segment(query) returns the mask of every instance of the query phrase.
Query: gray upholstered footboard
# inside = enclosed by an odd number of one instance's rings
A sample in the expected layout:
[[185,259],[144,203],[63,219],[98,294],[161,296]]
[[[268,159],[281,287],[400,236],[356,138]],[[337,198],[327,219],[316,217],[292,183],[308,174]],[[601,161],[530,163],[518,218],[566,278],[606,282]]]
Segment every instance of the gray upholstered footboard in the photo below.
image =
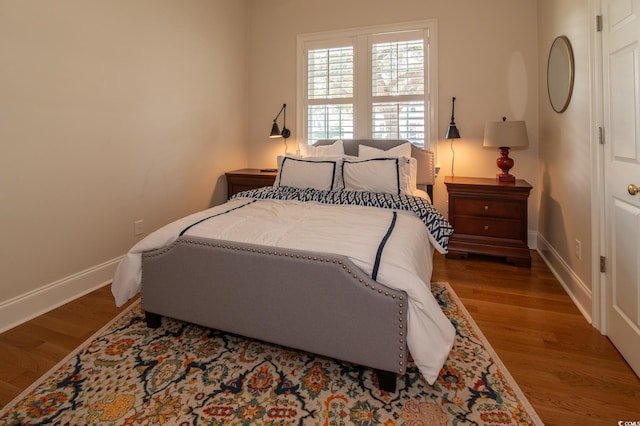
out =
[[407,324],[406,293],[386,287],[372,280],[343,256],[288,250],[273,249],[269,247],[192,237],[182,237],[166,248],[143,253],[142,307],[149,313],[162,315],[245,336],[398,374],[404,374],[407,358],[406,331]]

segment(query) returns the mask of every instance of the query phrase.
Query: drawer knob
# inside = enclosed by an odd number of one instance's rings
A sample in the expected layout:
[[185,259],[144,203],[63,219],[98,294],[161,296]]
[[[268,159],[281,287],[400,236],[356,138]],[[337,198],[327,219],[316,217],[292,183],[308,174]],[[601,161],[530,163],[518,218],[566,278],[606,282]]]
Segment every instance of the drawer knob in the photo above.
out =
[[489,228],[489,226],[488,225],[484,225],[484,229],[486,232]]
[[488,211],[489,207],[488,205],[485,205],[484,208],[485,211]]

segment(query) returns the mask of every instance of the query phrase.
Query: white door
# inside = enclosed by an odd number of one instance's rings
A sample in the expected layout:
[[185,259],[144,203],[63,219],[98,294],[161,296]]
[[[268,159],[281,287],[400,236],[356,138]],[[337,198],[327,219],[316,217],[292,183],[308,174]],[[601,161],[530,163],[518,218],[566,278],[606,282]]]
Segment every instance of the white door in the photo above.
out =
[[606,277],[607,297],[606,316],[606,332],[610,339],[634,370],[640,377],[640,194],[632,195],[635,191],[630,185],[640,186],[640,0],[605,0],[603,4],[603,58],[605,127],[607,138],[605,149],[605,181],[606,249],[607,266]]

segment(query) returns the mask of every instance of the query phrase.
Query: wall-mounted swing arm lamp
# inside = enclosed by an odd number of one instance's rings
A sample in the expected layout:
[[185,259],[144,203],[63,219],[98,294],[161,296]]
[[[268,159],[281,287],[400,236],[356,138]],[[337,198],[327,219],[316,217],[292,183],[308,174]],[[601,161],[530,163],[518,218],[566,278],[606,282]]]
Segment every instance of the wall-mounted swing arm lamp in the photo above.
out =
[[[273,122],[269,138],[278,138],[282,137],[284,139],[285,149],[285,156],[288,150],[287,142],[287,138],[289,138],[291,133],[289,129],[286,128],[286,102],[280,110],[276,116],[273,120]],[[283,120],[283,125],[281,132],[277,122],[277,121],[282,113],[284,113]],[[270,168],[268,169],[261,169],[261,171],[266,172],[274,172],[278,170]]]
[[446,139],[458,139],[460,138],[460,134],[455,123],[455,119],[454,114],[456,97],[452,97],[452,106],[451,121],[448,127],[446,134]]
[[[283,104],[283,106],[275,118],[274,118],[272,127],[271,132],[269,138],[277,138],[281,137],[284,138],[285,148],[285,155],[288,150],[286,139],[290,137],[290,130],[286,128],[286,104]],[[284,111],[282,132],[280,130],[277,121],[280,116]]]
[[446,133],[445,138],[450,140],[452,156],[451,175],[455,177],[454,170],[454,165],[455,153],[453,149],[453,139],[460,139],[460,134],[455,123],[454,110],[456,97],[452,97],[452,106],[451,121],[449,125]]

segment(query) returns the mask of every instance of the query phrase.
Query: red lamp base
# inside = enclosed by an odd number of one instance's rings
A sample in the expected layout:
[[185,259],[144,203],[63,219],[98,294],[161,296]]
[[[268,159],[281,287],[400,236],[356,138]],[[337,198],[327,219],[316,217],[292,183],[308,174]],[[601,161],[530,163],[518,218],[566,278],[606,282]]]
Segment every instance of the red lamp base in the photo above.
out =
[[502,173],[503,174],[498,174],[496,175],[496,179],[498,182],[505,183],[515,183],[516,177],[510,174],[506,174]]
[[513,167],[515,161],[508,156],[510,147],[501,147],[499,148],[501,155],[496,162],[497,166],[502,170],[502,173],[496,175],[496,181],[504,183],[515,183],[515,176],[509,174],[509,170]]

